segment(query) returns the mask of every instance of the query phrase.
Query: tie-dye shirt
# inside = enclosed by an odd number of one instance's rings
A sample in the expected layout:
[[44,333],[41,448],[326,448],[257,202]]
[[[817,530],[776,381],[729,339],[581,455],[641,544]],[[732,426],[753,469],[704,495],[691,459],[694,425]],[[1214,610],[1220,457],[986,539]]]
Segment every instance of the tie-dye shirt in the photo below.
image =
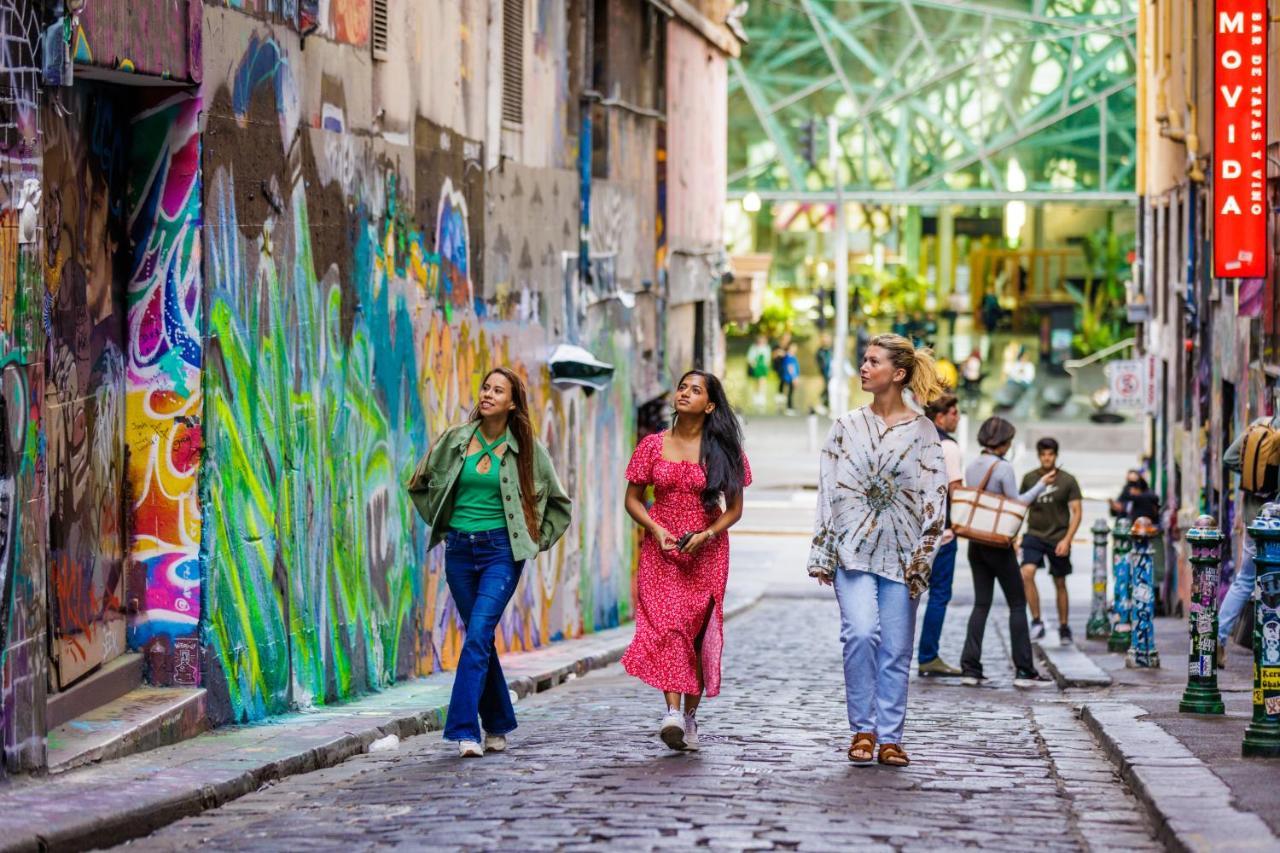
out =
[[932,561],[944,528],[948,480],[941,442],[935,426],[923,415],[890,427],[866,405],[836,420],[821,451],[817,516],[808,566],[809,575],[833,577],[836,569],[867,571],[908,585],[913,598],[927,590]]

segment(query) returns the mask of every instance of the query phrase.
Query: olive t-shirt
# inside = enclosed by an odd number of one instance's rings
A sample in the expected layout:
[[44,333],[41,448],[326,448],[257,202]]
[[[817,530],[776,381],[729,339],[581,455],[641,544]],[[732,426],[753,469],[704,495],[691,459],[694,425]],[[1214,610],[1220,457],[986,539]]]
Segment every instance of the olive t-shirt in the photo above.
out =
[[[1059,469],[1054,483],[1047,486],[1042,494],[1032,503],[1026,518],[1026,533],[1055,544],[1065,536],[1070,527],[1070,501],[1083,499],[1077,480],[1073,476]],[[1043,470],[1036,468],[1025,475],[1022,482],[1022,492],[1028,491],[1043,475]]]

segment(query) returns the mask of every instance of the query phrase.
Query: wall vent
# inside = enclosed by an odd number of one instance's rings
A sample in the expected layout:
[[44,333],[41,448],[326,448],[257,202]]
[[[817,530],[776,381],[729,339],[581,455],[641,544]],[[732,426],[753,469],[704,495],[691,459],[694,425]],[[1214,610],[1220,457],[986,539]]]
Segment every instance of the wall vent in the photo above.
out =
[[525,18],[525,0],[503,0],[503,66],[502,121],[520,126],[523,122]]
[[389,28],[389,6],[390,0],[373,0],[372,5],[371,43],[373,59],[383,61],[388,60]]

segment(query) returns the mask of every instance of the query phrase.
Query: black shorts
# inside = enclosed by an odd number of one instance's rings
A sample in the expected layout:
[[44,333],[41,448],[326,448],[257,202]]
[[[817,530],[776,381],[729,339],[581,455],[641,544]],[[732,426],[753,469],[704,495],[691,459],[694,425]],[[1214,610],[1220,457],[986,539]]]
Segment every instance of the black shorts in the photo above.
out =
[[1049,574],[1054,577],[1064,577],[1071,574],[1073,570],[1069,556],[1059,557],[1054,553],[1056,545],[1033,535],[1026,534],[1022,537],[1021,548],[1021,557],[1020,566],[1033,565],[1037,567],[1043,567],[1047,558],[1049,569]]

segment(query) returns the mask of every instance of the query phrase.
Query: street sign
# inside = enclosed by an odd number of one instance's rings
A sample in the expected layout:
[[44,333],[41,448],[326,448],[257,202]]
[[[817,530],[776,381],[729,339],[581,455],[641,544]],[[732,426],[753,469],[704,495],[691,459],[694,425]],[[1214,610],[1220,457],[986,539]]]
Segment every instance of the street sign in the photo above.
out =
[[1266,209],[1267,79],[1268,62],[1267,47],[1268,14],[1266,0],[1216,0],[1214,7],[1214,172],[1212,184],[1214,215],[1213,244],[1214,276],[1232,278],[1265,278],[1267,261]]
[[1146,387],[1147,366],[1144,359],[1128,359],[1109,362],[1105,367],[1110,395],[1109,407],[1116,411],[1143,411],[1147,405]]

